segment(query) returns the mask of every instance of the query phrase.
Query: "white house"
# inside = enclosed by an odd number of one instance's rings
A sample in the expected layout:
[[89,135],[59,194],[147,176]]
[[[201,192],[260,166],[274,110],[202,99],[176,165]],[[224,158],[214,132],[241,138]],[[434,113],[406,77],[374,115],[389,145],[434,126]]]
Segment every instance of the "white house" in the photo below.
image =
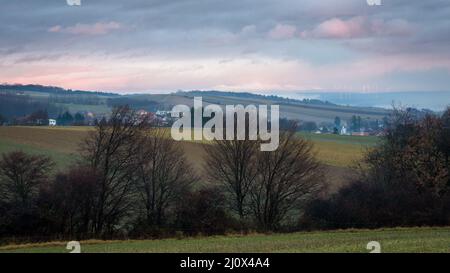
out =
[[48,122],[49,126],[56,126],[56,120],[54,119],[49,119]]
[[340,134],[341,135],[347,135],[347,130],[346,125],[344,125],[341,127]]

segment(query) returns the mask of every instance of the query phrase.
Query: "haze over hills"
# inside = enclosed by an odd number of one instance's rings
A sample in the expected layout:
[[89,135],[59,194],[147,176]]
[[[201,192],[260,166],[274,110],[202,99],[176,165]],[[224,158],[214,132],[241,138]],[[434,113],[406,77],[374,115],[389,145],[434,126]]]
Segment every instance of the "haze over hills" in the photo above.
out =
[[305,92],[291,93],[285,96],[300,99],[314,99],[331,102],[340,105],[347,105],[363,107],[372,107],[391,108],[393,103],[398,106],[399,105],[420,109],[429,109],[435,111],[444,111],[450,104],[450,91],[432,91],[428,92],[381,92],[369,93],[347,92]]

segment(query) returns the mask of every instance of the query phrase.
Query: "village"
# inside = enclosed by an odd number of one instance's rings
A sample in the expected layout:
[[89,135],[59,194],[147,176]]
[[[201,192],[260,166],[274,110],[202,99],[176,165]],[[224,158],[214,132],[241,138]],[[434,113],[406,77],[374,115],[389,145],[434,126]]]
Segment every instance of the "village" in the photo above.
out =
[[[298,125],[298,131],[308,132],[315,134],[330,134],[348,136],[383,136],[386,126],[386,119],[381,121],[377,120],[372,121],[368,120],[364,120],[359,116],[354,116],[349,120],[342,120],[336,115],[334,122],[322,122],[318,124],[312,121],[295,120],[283,118],[280,119],[280,129],[283,129],[283,125],[289,124],[294,120]],[[82,111],[74,113],[66,111],[55,116],[50,116],[45,110],[39,110],[22,117],[18,117],[8,121],[3,120],[0,116],[0,125],[7,126],[48,126],[52,127],[57,126],[94,126],[103,119],[107,118],[107,115],[102,115],[96,114],[90,111]],[[171,127],[177,119],[172,117],[172,110],[164,110],[148,111],[144,109],[140,109],[135,111],[139,116],[144,117],[157,127]]]

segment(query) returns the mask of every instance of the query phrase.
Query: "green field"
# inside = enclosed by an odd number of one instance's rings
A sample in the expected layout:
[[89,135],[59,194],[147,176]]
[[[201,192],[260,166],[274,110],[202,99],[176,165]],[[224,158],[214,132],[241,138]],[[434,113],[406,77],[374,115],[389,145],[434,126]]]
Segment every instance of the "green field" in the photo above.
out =
[[34,154],[43,154],[51,157],[56,164],[57,169],[62,169],[78,159],[78,149],[80,142],[86,135],[89,129],[86,127],[57,127],[53,128],[47,127],[0,127],[0,154],[3,153],[18,150]]
[[[14,150],[22,150],[26,152],[46,154],[52,157],[60,168],[69,165],[76,156],[79,148],[79,144],[87,134],[93,127],[0,127],[0,153],[8,152]],[[361,160],[364,150],[375,145],[379,138],[373,137],[345,136],[333,135],[321,135],[301,133],[300,135],[313,142],[315,146],[315,151],[319,160],[327,165],[341,167],[348,167]],[[188,151],[187,156],[194,164],[198,164],[199,160],[203,154],[203,150],[199,143],[185,142],[181,144]]]
[[[236,235],[174,239],[122,241],[91,241],[81,242],[81,252],[124,252],[131,253],[146,252],[150,253],[197,252],[203,253],[218,252],[238,253],[253,252],[267,253],[276,252],[286,253],[305,252],[370,252],[366,248],[368,242],[373,241],[379,242],[381,246],[381,252],[450,252],[450,228],[402,228],[371,230],[355,230],[320,232],[307,232],[287,234],[279,234],[265,235],[261,234],[241,236]],[[55,242],[51,243],[28,245],[13,245],[0,247],[0,252],[42,253],[57,252],[69,252],[65,248],[66,242]]]
[[[16,126],[12,127],[0,126],[0,154],[7,152],[18,150],[34,154],[42,154],[50,156],[56,164],[53,173],[63,170],[75,162],[80,159],[79,154],[79,145],[93,127],[26,127]],[[334,192],[354,177],[355,171],[350,168],[361,160],[364,151],[376,144],[379,138],[373,137],[343,136],[335,135],[321,135],[301,133],[301,136],[313,142],[314,146],[314,151],[317,157],[324,165],[324,170],[327,187],[330,193]],[[205,145],[209,143],[202,141],[198,142],[194,141],[186,141],[180,143],[185,152],[188,161],[193,167],[195,172],[200,175],[204,172]],[[202,180],[202,183],[207,182]]]

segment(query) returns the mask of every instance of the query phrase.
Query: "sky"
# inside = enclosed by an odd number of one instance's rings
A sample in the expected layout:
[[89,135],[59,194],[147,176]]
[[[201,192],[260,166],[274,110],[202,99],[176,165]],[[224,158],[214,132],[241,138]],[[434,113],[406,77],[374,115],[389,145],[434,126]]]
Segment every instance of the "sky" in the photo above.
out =
[[125,92],[168,92],[180,90],[215,90],[265,92],[325,91],[368,92],[409,91],[450,91],[450,0],[382,0],[381,6],[369,6],[366,0],[125,0],[81,0],[81,6],[69,6],[65,0],[0,0],[0,83],[44,84],[74,89]]

